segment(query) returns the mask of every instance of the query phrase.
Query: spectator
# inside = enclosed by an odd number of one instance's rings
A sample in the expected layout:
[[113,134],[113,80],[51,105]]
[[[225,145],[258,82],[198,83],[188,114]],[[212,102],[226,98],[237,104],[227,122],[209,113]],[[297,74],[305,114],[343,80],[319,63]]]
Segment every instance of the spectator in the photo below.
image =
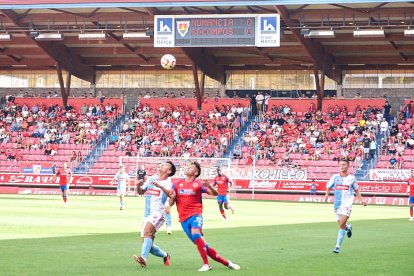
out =
[[263,107],[265,98],[263,94],[261,93],[263,92],[259,92],[256,97],[255,100],[256,98],[256,106],[258,114],[259,114],[263,111]]
[[77,156],[76,151],[72,151],[72,153],[69,160],[71,162],[73,162],[77,161]]
[[374,138],[373,138],[370,143],[370,159],[374,159],[374,158],[376,154],[377,148],[377,144]]
[[367,136],[369,135],[365,134],[363,140],[362,139],[364,150],[365,159],[368,160],[370,159],[369,153],[370,151],[371,139]]
[[392,155],[390,159],[389,158],[389,163],[387,168],[390,169],[397,169],[398,167],[398,165],[396,155]]
[[391,116],[392,108],[388,101],[387,100],[384,106],[383,105],[383,109],[384,119],[385,117],[389,125],[391,122]]
[[77,162],[81,163],[83,160],[83,155],[81,151],[78,151],[77,156]]

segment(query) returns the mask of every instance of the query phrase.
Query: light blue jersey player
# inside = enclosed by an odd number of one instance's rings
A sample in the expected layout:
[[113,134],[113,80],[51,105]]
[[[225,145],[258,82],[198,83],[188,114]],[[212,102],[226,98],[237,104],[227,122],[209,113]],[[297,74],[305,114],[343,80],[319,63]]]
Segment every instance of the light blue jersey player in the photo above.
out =
[[337,239],[337,243],[332,253],[339,253],[340,247],[344,238],[345,234],[351,239],[352,233],[352,225],[346,223],[349,218],[352,210],[352,206],[354,199],[354,192],[362,204],[366,207],[366,203],[363,200],[359,192],[358,187],[355,176],[348,173],[349,165],[349,160],[341,160],[339,163],[340,173],[332,176],[326,185],[327,189],[325,196],[325,202],[327,202],[328,197],[331,190],[335,191],[334,192],[334,211],[336,215],[339,226],[339,229]]
[[124,202],[124,197],[126,193],[127,189],[127,185],[129,191],[130,187],[130,178],[128,174],[125,169],[125,165],[121,165],[118,172],[117,173],[114,177],[114,180],[118,181],[117,182],[117,195],[119,196],[120,200],[120,210],[124,210],[125,207]]
[[142,245],[141,256],[134,255],[134,260],[140,264],[142,268],[146,268],[147,260],[149,253],[159,257],[162,257],[164,261],[164,265],[168,266],[170,263],[170,255],[162,250],[157,246],[153,242],[155,238],[155,234],[165,221],[165,207],[172,185],[170,177],[175,174],[176,168],[172,162],[165,162],[158,166],[157,167],[157,174],[148,178],[144,185],[141,180],[138,182],[137,191],[140,195],[145,194],[145,205],[144,218],[141,230]]

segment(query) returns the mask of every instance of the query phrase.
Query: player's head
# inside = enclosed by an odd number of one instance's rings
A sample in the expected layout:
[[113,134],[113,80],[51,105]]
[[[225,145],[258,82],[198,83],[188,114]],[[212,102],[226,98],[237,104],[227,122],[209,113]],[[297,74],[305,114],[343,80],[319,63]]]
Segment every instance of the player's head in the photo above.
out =
[[119,168],[119,169],[121,172],[125,172],[125,165],[121,164]]
[[222,172],[220,167],[218,165],[216,168],[217,175],[220,176],[221,176]]
[[349,168],[349,162],[348,158],[342,158],[339,160],[339,164],[340,172],[343,173],[347,173]]
[[170,161],[168,161],[163,164],[167,166],[167,170],[169,171],[169,175],[167,176],[171,177],[174,176],[176,172],[176,168],[174,164]]
[[162,171],[162,167],[163,163],[161,162],[159,162],[156,167],[156,174],[158,174],[158,176],[161,172]]
[[414,169],[412,169],[411,172],[411,177],[414,177]]
[[195,161],[188,164],[185,172],[186,176],[192,177],[196,178],[200,176],[201,172],[201,167],[199,163]]

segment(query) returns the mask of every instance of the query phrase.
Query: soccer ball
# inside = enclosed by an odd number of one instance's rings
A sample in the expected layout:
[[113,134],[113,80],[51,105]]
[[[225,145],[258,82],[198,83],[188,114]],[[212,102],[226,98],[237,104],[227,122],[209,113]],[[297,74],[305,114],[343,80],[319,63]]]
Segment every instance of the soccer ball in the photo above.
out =
[[176,60],[174,56],[170,54],[166,54],[162,56],[161,61],[161,66],[165,69],[172,69],[174,68],[176,64]]

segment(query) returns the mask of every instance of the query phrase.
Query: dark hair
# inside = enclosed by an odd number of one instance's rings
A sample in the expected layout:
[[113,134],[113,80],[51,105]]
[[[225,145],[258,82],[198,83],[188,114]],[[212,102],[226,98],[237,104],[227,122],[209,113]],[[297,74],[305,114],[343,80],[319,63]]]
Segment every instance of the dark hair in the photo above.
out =
[[196,178],[200,176],[201,172],[201,167],[199,163],[195,161],[196,162],[192,162],[191,164],[197,167],[198,171],[198,174],[197,172]]
[[170,177],[174,175],[176,172],[176,168],[174,164],[170,161],[165,162],[168,164],[170,164],[171,169],[171,173],[169,175]]
[[346,162],[349,166],[349,158],[345,157],[340,157],[338,161],[339,162]]

